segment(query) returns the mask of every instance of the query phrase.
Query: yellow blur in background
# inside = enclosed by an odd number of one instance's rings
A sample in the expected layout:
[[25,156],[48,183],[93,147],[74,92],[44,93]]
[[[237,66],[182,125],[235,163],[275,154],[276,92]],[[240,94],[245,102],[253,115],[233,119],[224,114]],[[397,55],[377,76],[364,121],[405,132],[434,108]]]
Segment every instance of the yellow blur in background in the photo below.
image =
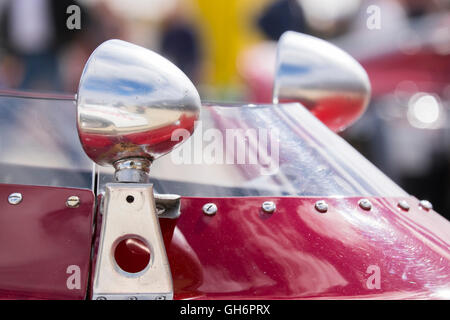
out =
[[256,20],[258,15],[271,0],[229,0],[225,1],[209,0],[195,0],[198,6],[199,19],[197,21],[199,29],[204,40],[205,56],[206,65],[205,66],[204,81],[214,86],[224,87],[235,84],[240,80],[237,72],[236,63],[239,53],[262,40],[263,36],[256,26]]

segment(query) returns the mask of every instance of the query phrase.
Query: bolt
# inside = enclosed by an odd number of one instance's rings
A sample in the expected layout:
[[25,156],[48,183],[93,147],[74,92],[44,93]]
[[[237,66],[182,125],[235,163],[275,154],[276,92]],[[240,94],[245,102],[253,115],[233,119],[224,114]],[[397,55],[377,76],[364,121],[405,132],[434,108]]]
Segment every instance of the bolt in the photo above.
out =
[[367,199],[362,199],[358,202],[359,206],[364,210],[368,210],[367,211],[371,210],[372,206],[371,202]]
[[318,212],[323,213],[327,212],[328,210],[328,205],[324,200],[320,200],[315,203],[315,208]]
[[265,201],[262,205],[262,210],[267,213],[272,213],[276,210],[276,206],[274,202],[270,201]]
[[14,205],[15,205],[19,204],[22,200],[23,198],[21,193],[13,193],[8,196],[8,200],[9,204]]
[[432,203],[427,200],[421,200],[419,203],[420,207],[421,207],[426,210],[426,211],[434,209],[433,208]]
[[77,196],[70,196],[66,201],[66,206],[70,208],[77,208],[80,204],[80,198]]
[[217,210],[217,206],[213,203],[208,203],[203,206],[203,210],[204,214],[211,216],[216,214],[218,209]]
[[410,205],[404,200],[402,200],[398,202],[398,206],[402,209],[406,211],[409,211],[410,207]]

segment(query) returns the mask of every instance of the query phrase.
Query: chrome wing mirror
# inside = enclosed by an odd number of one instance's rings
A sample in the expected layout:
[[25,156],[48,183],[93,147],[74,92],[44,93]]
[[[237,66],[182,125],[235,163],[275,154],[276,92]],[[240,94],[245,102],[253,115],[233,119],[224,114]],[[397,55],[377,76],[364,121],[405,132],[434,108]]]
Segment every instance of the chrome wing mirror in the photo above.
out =
[[83,147],[88,156],[99,165],[113,165],[116,170],[116,179],[120,182],[145,182],[149,166],[152,161],[169,152],[183,141],[171,141],[171,133],[177,129],[183,129],[192,133],[200,110],[200,97],[194,86],[184,73],[165,58],[147,49],[119,40],[109,40],[100,45],[92,54],[83,71],[77,96],[77,124],[79,136]]
[[108,184],[101,207],[102,223],[92,294],[92,299],[171,299],[173,295],[172,279],[158,219],[152,185],[147,183],[151,163],[183,142],[172,138],[172,133],[178,129],[185,130],[191,134],[194,130],[194,122],[198,119],[201,105],[199,94],[189,79],[172,63],[150,50],[119,40],[109,40],[100,45],[89,58],[81,77],[77,98],[77,124],[80,141],[87,155],[97,164],[114,166],[116,183]]
[[364,112],[369,102],[371,89],[367,74],[360,64],[348,54],[332,44],[320,39],[307,35],[291,31],[287,31],[281,36],[277,49],[277,58],[273,90],[273,103],[277,104],[283,102],[300,102],[331,129],[336,132],[341,131],[358,119]]

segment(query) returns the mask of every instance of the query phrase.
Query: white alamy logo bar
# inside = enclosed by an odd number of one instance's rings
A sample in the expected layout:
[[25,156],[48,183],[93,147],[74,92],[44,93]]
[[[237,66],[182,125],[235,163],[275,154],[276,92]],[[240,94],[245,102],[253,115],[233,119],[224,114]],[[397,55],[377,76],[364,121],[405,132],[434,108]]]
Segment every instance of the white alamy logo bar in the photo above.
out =
[[[180,147],[171,152],[171,160],[175,165],[189,164],[210,165],[214,164],[223,165],[251,165],[258,169],[260,175],[271,175],[276,173],[279,168],[279,131],[274,128],[233,128],[221,130],[214,128],[203,130],[203,126],[201,121],[196,121],[196,129],[195,134]],[[171,136],[172,141],[179,141],[188,139],[190,135],[189,131],[185,129],[176,129]]]

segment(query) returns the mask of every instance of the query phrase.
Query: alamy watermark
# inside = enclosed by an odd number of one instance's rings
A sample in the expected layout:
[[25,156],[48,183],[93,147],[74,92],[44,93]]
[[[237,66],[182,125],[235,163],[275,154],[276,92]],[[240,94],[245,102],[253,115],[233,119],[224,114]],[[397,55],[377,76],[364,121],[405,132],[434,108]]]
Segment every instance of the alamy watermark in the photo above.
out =
[[80,290],[81,288],[81,270],[79,266],[77,265],[69,265],[66,270],[66,273],[69,274],[69,275],[66,281],[66,285],[69,290]]
[[378,265],[369,265],[366,271],[367,274],[370,274],[366,282],[366,288],[372,290],[377,289],[381,289],[381,276],[380,269]]
[[67,7],[66,12],[66,13],[69,14],[68,18],[66,20],[66,27],[70,30],[80,30],[81,28],[81,10],[79,6],[77,5],[71,5]]
[[172,133],[171,140],[175,142],[182,141],[186,141],[181,147],[176,149],[171,152],[171,159],[173,163],[177,165],[186,164],[195,164],[210,165],[214,164],[223,165],[254,165],[259,171],[260,175],[271,175],[276,173],[279,168],[279,131],[275,128],[251,128],[247,129],[239,128],[224,129],[224,131],[214,128],[203,130],[203,126],[201,121],[196,121],[196,133],[188,140],[190,134],[188,130],[184,129],[177,129]]
[[368,15],[366,22],[366,25],[369,30],[380,30],[381,28],[381,9],[379,6],[375,5],[371,5],[367,7],[366,12]]

